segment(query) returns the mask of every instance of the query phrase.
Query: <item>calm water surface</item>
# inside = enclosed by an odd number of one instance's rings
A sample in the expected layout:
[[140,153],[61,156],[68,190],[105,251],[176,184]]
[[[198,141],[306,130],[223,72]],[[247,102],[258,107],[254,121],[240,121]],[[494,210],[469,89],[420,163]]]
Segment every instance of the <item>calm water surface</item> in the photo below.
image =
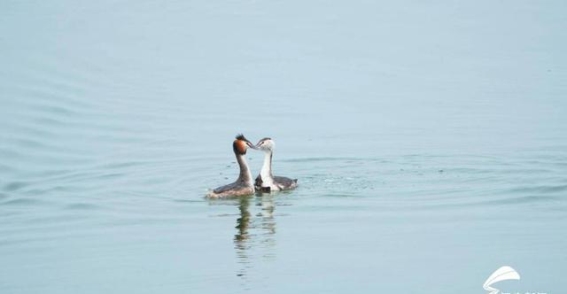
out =
[[[2,1],[0,9],[0,293],[485,293],[481,284],[498,267],[509,264],[521,274],[521,280],[498,283],[502,291],[564,293],[567,286],[567,129],[567,6],[561,1],[400,2],[208,1]],[[238,173],[231,147],[233,136],[240,131],[253,141],[270,135],[278,143],[274,162],[275,174],[298,178],[301,186],[293,192],[215,201],[203,199],[208,189],[233,181]],[[260,170],[263,155],[250,150],[247,156],[255,174]]]

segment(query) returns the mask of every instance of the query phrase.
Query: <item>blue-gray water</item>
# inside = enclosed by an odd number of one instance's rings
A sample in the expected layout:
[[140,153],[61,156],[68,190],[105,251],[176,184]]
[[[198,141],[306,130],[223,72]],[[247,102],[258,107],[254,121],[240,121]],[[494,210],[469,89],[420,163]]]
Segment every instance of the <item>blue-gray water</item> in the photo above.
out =
[[[509,292],[564,293],[567,286],[567,155],[567,5],[562,1],[331,1],[5,1],[0,2],[0,293],[486,293],[481,284],[498,267],[508,264],[518,271],[522,280],[500,282],[497,288]],[[230,143],[238,131],[254,141],[269,135],[278,143],[274,161],[275,174],[299,178],[300,187],[291,193],[211,202],[203,198],[208,189],[233,181],[238,174]],[[259,171],[263,155],[250,150],[248,154],[254,173]]]

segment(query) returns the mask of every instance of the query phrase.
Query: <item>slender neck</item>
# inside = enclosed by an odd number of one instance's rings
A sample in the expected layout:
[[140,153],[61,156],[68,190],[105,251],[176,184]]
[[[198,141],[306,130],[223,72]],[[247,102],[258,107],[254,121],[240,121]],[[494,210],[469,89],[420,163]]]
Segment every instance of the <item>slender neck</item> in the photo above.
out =
[[273,177],[272,170],[272,157],[273,153],[270,151],[266,151],[265,154],[263,165],[261,171],[261,175],[265,177]]
[[252,176],[246,160],[244,155],[236,154],[235,153],[238,164],[239,164],[240,172],[238,179],[238,181],[240,181],[252,183]]

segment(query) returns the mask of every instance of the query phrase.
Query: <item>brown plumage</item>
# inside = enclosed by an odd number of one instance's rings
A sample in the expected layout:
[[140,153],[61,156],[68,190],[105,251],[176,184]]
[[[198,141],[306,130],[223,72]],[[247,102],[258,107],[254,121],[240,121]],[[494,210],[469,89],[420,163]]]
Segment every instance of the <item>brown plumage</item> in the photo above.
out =
[[244,196],[253,194],[255,190],[250,170],[246,161],[245,156],[248,147],[255,149],[255,146],[241,134],[236,137],[233,143],[233,150],[238,163],[240,171],[239,176],[235,182],[217,188],[207,194],[207,198],[223,198]]

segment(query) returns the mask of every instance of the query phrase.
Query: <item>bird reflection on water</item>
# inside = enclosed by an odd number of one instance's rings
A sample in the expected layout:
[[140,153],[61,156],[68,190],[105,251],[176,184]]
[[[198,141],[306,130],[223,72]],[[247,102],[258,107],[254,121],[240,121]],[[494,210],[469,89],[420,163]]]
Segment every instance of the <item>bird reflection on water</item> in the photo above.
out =
[[[263,197],[257,197],[253,196],[247,197],[239,197],[238,202],[239,216],[236,221],[236,227],[237,231],[234,237],[235,248],[238,262],[241,266],[236,275],[247,281],[247,273],[251,271],[254,266],[262,263],[275,257],[274,253],[276,225],[274,217],[275,206],[273,196],[266,195]],[[261,210],[254,215],[250,211],[251,202]]]
[[250,197],[241,197],[239,200],[239,206],[240,216],[237,220],[237,226],[238,232],[235,236],[235,240],[236,248],[245,249],[246,244],[244,241],[249,238],[248,231],[250,220],[250,214],[249,210],[250,202]]

